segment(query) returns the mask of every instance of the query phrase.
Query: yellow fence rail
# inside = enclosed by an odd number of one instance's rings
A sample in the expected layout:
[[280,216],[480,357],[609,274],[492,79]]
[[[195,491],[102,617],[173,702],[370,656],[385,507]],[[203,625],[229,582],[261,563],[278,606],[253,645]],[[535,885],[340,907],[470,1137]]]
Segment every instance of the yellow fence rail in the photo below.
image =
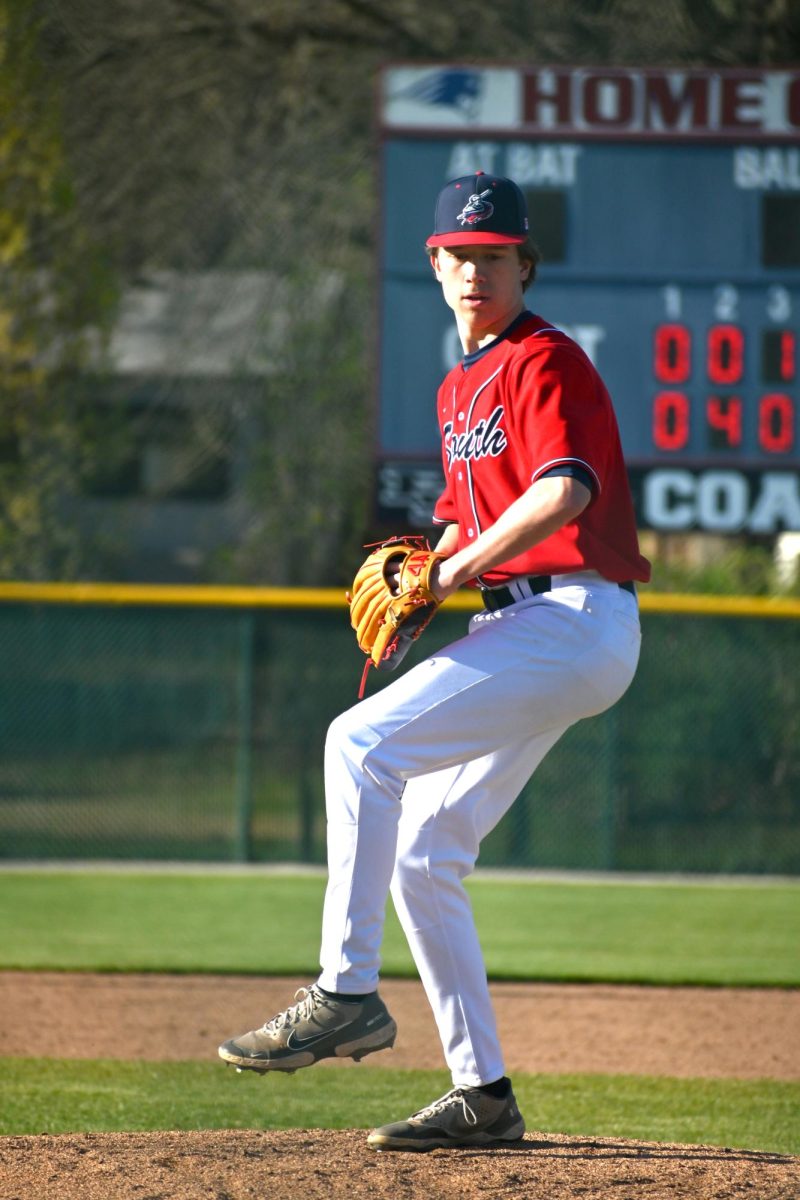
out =
[[[110,583],[15,582],[0,582],[0,602],[60,604],[141,605],[239,608],[326,609],[344,608],[346,602],[344,589],[330,588],[211,585],[181,585]],[[638,595],[642,612],[653,613],[766,618],[800,619],[800,599],[785,597],[769,597],[651,592],[644,588]],[[477,611],[481,606],[479,594],[466,588],[447,600],[448,610]]]

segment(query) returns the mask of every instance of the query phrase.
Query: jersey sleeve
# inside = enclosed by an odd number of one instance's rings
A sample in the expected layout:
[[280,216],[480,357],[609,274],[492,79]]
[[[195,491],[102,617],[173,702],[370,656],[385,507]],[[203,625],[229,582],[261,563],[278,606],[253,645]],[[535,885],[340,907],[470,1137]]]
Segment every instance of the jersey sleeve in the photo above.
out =
[[434,508],[433,517],[433,523],[436,525],[444,525],[456,523],[458,519],[455,504],[448,500],[447,490],[440,497]]
[[520,363],[514,383],[515,398],[513,426],[526,461],[530,483],[564,466],[576,467],[592,478],[594,495],[602,490],[613,439],[613,417],[609,399],[602,382],[589,361],[569,347],[553,346],[528,357]]
[[559,476],[573,478],[580,482],[593,494],[599,489],[596,477],[587,469],[575,463],[562,463],[543,472],[538,478],[543,478]]

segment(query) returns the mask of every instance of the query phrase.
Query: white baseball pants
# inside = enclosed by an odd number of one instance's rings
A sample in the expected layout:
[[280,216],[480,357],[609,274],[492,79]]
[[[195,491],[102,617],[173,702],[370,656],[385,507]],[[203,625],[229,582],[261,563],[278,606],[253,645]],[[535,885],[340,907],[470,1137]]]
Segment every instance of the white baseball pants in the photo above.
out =
[[463,880],[474,868],[481,840],[505,814],[549,749],[574,722],[607,710],[629,687],[638,662],[640,635],[636,597],[590,572],[553,578],[553,590],[492,613],[474,615],[467,634],[338,717],[329,728],[325,757],[329,877],[323,912],[320,985],[327,990],[351,995],[377,990],[385,906],[390,891],[436,1021],[454,1086],[488,1084],[505,1074],[480,944]]

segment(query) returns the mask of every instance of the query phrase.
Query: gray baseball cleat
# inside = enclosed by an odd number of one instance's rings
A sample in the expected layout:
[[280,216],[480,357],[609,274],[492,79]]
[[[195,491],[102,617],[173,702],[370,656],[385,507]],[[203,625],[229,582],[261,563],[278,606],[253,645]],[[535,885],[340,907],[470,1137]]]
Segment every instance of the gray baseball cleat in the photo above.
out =
[[397,1027],[377,992],[358,1002],[342,1002],[326,995],[314,984],[308,989],[302,988],[294,995],[297,1003],[275,1016],[262,1027],[224,1042],[217,1050],[221,1058],[241,1070],[252,1070],[263,1073],[273,1070],[294,1071],[328,1057],[361,1059],[366,1055],[394,1045]]
[[440,1148],[518,1141],[525,1133],[525,1123],[520,1113],[511,1086],[505,1098],[496,1098],[472,1087],[457,1087],[404,1121],[386,1125],[372,1131],[367,1140],[369,1146],[376,1150],[401,1150],[424,1151]]

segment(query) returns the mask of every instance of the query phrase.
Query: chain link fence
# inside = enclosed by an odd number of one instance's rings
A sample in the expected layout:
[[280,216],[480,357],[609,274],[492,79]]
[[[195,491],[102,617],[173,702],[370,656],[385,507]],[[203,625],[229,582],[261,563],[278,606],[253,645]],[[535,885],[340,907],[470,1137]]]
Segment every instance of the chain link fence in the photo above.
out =
[[[355,700],[362,667],[339,593],[221,589],[109,588],[3,585],[0,612],[0,859],[105,859],[324,863],[323,741],[329,720]],[[695,597],[683,612],[678,597],[643,596],[644,641],[639,673],[628,693],[612,711],[574,727],[555,746],[506,817],[484,842],[479,865],[510,868],[800,874],[800,603],[755,601],[738,605]],[[463,633],[469,598],[457,597],[439,616],[412,652],[412,662]],[[373,672],[368,687],[383,686]]]

